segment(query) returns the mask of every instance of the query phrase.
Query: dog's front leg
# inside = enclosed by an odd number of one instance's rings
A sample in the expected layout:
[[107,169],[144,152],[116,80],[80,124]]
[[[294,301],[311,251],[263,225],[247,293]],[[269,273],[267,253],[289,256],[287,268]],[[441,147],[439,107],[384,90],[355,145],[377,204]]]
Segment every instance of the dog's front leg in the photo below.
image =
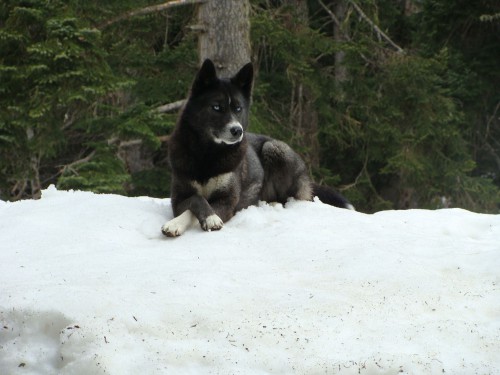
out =
[[203,196],[196,194],[191,197],[187,200],[182,203],[189,210],[191,210],[198,220],[203,230],[208,231],[216,230],[220,230],[223,226],[223,220],[217,215],[212,206]]
[[215,194],[210,198],[209,203],[214,212],[213,216],[219,219],[221,223],[226,222],[234,216],[235,208],[237,206],[238,198],[237,191],[234,190],[230,191],[225,191],[219,194]]
[[181,235],[198,220],[203,230],[207,231],[218,230],[223,227],[223,221],[215,212],[205,198],[197,194],[195,194],[177,204],[177,199],[173,199],[174,218],[163,225],[162,230],[163,234],[169,237],[176,237]]

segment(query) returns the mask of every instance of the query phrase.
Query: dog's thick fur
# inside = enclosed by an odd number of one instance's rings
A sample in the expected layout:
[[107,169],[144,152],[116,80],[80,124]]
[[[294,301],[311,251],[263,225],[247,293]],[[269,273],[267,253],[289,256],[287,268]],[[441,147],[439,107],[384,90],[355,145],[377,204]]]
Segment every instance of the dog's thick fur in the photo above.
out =
[[310,179],[304,161],[287,144],[263,135],[247,133],[250,102],[253,79],[253,68],[251,63],[246,65],[231,79],[218,79],[213,62],[206,59],[195,79],[187,102],[181,112],[177,125],[169,141],[169,160],[172,171],[171,198],[174,217],[162,227],[162,232],[169,237],[179,236],[197,221],[205,231],[218,230],[238,211],[260,201],[285,203],[287,199],[310,200],[316,195],[327,203],[344,208],[353,208],[347,200],[331,189],[313,184]]

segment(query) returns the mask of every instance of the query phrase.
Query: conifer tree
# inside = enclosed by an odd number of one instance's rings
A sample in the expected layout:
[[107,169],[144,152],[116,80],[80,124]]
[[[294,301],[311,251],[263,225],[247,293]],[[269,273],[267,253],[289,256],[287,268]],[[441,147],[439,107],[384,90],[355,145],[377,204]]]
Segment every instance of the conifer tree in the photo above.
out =
[[[177,118],[175,110],[185,97],[200,61],[207,57],[218,60],[221,75],[230,75],[252,57],[256,71],[250,130],[267,134],[291,143],[302,155],[310,156],[314,179],[343,190],[359,210],[369,212],[388,208],[435,207],[459,207],[497,213],[500,200],[500,110],[499,85],[500,36],[499,5],[492,1],[466,2],[461,0],[439,1],[342,0],[334,3],[322,0],[232,1],[177,0],[157,3],[153,0],[112,2],[32,1],[11,0],[0,3],[0,199],[16,199],[39,196],[40,189],[54,182],[58,187],[168,197],[168,176],[165,142]],[[217,19],[224,17],[224,9],[245,16],[233,23],[236,31],[227,35]],[[309,142],[303,131],[307,128],[317,135],[318,142]],[[248,44],[248,14],[250,18],[251,53]],[[218,49],[230,35],[229,48]]]
[[9,198],[38,197],[48,173],[58,173],[52,168],[46,169],[47,164],[59,153],[74,142],[79,142],[80,135],[79,122],[87,111],[99,111],[98,99],[118,85],[114,79],[105,60],[105,53],[100,47],[100,34],[77,18],[68,4],[60,1],[33,0],[29,2],[13,0],[3,4],[0,22],[3,26],[0,33],[0,168],[1,194]]

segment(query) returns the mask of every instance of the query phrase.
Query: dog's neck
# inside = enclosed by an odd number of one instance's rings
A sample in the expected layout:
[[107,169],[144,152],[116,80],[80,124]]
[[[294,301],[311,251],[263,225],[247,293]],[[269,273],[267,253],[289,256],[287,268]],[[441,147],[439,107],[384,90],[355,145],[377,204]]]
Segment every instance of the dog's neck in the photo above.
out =
[[214,142],[204,141],[202,137],[199,137],[195,131],[185,124],[180,121],[171,137],[176,142],[170,142],[169,152],[171,159],[175,159],[176,163],[171,167],[176,169],[176,173],[181,174],[192,180],[204,183],[211,178],[237,169],[246,155],[248,144],[245,135],[241,142],[232,145],[218,144]]

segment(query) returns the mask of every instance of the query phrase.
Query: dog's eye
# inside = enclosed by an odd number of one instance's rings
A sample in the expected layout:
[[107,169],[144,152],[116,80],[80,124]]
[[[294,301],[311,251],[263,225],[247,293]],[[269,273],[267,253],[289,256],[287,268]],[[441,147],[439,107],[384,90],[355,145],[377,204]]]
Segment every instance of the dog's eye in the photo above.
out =
[[217,112],[221,112],[222,111],[222,107],[220,105],[216,104],[214,105],[212,105],[212,109]]
[[240,106],[236,106],[234,109],[235,112],[238,113],[242,111],[242,107]]

